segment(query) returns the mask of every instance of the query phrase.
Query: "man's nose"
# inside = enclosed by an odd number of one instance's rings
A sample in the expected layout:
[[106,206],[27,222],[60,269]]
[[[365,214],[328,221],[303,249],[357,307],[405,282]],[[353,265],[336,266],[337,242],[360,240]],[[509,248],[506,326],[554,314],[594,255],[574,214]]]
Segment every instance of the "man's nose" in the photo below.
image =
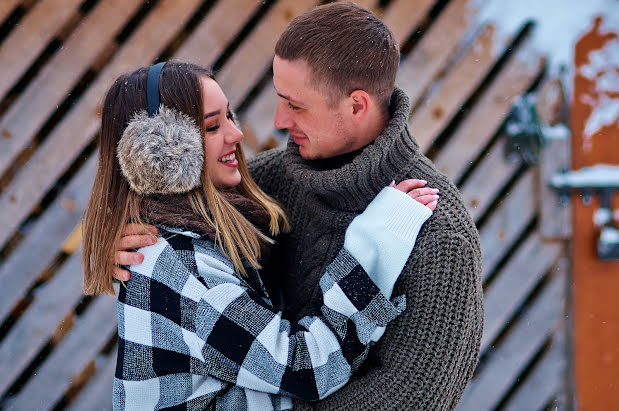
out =
[[293,124],[292,120],[288,112],[289,109],[286,106],[286,101],[280,98],[280,100],[277,106],[275,115],[274,120],[274,125],[276,129],[289,129]]

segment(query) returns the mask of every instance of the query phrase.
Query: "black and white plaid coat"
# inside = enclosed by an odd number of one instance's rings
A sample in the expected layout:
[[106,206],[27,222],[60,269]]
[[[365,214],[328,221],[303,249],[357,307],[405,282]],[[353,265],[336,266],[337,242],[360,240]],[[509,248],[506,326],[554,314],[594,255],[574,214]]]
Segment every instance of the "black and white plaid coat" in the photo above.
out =
[[389,301],[380,291],[354,257],[344,249],[330,265],[320,282],[323,294],[321,299],[313,302],[312,314],[295,324],[284,319],[273,307],[255,270],[249,269],[250,274],[245,279],[235,273],[232,265],[210,240],[201,238],[195,234],[168,228],[154,245],[140,250],[145,256],[143,263],[130,267],[131,278],[120,291],[118,299],[119,337],[118,359],[114,385],[114,409],[127,410],[172,408],[177,409],[288,409],[292,407],[290,396],[313,401],[325,397],[347,382],[351,373],[364,359],[371,343],[381,337],[385,326],[402,312],[405,302],[403,297]]
[[381,338],[387,324],[405,309],[404,295],[389,301],[393,287],[411,252],[421,226],[432,214],[430,210],[396,189],[386,187],[363,212],[355,218],[346,231],[345,246],[327,268],[319,283],[322,294],[312,302],[308,315],[296,323],[289,322],[273,307],[256,270],[248,266],[246,278],[236,274],[232,264],[211,241],[196,234],[162,226],[157,244],[139,250],[145,255],[142,263],[130,267],[131,277],[125,287],[121,287],[118,299],[118,320],[119,347],[114,387],[114,410],[188,409],[247,410],[291,409],[293,397],[311,401],[324,398],[343,386],[366,357],[371,344]]

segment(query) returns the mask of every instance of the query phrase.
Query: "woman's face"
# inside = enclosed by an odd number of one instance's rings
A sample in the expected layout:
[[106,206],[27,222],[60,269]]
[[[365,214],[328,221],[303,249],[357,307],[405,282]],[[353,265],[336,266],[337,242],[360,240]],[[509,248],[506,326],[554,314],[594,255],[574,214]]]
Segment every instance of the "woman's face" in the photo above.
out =
[[204,111],[203,127],[205,131],[205,164],[212,183],[218,188],[224,188],[236,186],[241,182],[241,176],[238,170],[238,162],[236,158],[237,145],[243,138],[243,134],[236,125],[229,107],[228,100],[219,86],[214,80],[208,77],[201,77]]

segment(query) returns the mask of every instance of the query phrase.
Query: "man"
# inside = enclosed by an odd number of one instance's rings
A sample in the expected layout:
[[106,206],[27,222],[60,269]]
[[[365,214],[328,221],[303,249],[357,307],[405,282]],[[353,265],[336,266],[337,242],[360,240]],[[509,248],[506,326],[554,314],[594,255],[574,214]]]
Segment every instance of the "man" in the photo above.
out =
[[337,2],[316,8],[294,19],[277,42],[273,64],[274,86],[280,98],[274,122],[277,129],[288,129],[291,137],[286,148],[263,153],[250,161],[250,171],[262,189],[281,202],[288,211],[293,230],[278,238],[266,273],[286,273],[285,277],[270,277],[282,287],[286,314],[295,319],[307,314],[304,310],[318,290],[318,280],[326,265],[343,246],[346,227],[390,181],[412,178],[427,180],[428,186],[440,189],[441,202],[419,234],[415,248],[393,292],[394,296],[406,294],[407,308],[404,314],[391,325],[366,362],[345,387],[318,403],[295,402],[295,409],[404,409],[427,410],[455,408],[476,366],[483,323],[480,246],[478,233],[456,189],[419,150],[407,127],[410,104],[408,97],[394,86],[399,60],[399,48],[389,29],[370,12],[351,3]]

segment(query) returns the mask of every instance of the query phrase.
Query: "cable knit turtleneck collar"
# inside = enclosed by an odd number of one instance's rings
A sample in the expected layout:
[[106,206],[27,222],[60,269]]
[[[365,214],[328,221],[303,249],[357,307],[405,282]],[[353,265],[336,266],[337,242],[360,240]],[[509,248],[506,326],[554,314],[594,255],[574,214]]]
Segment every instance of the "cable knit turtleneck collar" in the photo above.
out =
[[417,156],[419,147],[406,130],[407,121],[410,110],[410,100],[401,89],[396,88],[392,96],[390,109],[392,116],[387,126],[373,142],[357,152],[342,156],[338,161],[305,160],[300,156],[298,146],[290,138],[284,158],[287,174],[297,182],[311,187],[310,191],[316,194],[338,209],[354,211],[363,210],[382,188],[401,175],[403,169],[410,167],[410,159]]

